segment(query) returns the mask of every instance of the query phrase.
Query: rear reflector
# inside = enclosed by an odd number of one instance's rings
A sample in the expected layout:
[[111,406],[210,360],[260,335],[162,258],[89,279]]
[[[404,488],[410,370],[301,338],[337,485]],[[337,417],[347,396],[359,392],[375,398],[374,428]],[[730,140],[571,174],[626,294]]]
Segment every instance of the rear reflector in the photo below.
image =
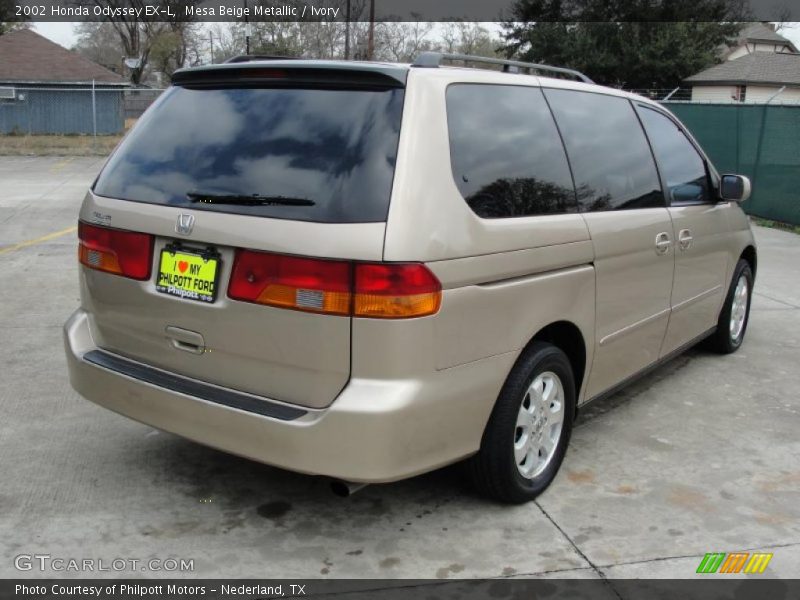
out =
[[430,315],[438,311],[441,300],[441,284],[423,264],[361,263],[293,257],[248,250],[237,250],[227,294],[231,299],[316,313],[376,318],[409,318]]
[[101,227],[80,222],[78,226],[79,248],[79,261],[84,265],[93,269],[115,274],[138,280],[145,280],[150,277],[153,246],[153,236],[148,234]]

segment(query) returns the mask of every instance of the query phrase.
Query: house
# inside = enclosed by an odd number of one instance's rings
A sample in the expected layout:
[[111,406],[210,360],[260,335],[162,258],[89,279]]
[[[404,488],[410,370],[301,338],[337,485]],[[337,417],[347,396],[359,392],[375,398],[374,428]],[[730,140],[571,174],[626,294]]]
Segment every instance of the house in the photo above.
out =
[[0,134],[114,134],[124,131],[123,92],[129,85],[125,79],[103,67],[53,42],[29,29],[21,29],[0,36]]
[[723,62],[686,79],[684,83],[692,89],[692,102],[736,103],[764,103],[768,101],[780,103],[800,103],[800,51],[791,41],[778,34],[770,23],[752,23],[743,30],[735,44],[725,52]]
[[798,49],[792,42],[775,31],[775,27],[772,23],[754,22],[742,29],[736,42],[724,54],[724,58],[730,61],[755,52],[786,53],[798,54]]

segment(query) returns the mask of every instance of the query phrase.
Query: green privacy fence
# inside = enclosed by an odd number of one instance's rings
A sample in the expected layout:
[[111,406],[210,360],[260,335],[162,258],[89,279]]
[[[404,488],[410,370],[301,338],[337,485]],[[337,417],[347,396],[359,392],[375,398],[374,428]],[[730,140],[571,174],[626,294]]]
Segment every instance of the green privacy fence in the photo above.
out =
[[666,106],[677,115],[698,140],[720,172],[748,175],[753,183],[753,195],[743,206],[749,214],[800,226],[800,105],[699,104],[695,103],[667,102]]

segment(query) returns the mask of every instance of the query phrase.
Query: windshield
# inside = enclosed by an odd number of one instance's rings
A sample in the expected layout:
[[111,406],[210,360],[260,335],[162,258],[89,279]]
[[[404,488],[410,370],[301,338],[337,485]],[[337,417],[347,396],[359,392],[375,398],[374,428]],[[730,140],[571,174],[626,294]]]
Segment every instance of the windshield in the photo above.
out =
[[[403,97],[403,89],[378,90],[270,89],[257,88],[191,89],[173,86],[144,117],[111,158],[96,182],[94,192],[101,196],[212,211],[309,221],[342,223],[386,221],[398,143]],[[235,201],[236,197],[264,197],[273,201]],[[234,199],[222,202],[197,202],[197,197]]]

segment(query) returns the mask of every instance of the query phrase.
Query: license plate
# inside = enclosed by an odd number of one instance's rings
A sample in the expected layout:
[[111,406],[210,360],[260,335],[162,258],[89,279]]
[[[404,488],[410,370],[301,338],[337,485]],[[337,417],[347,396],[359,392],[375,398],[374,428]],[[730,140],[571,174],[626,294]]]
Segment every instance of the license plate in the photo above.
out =
[[211,303],[215,301],[219,259],[217,255],[195,253],[182,250],[174,250],[166,249],[161,252],[156,290],[162,293],[188,299]]

